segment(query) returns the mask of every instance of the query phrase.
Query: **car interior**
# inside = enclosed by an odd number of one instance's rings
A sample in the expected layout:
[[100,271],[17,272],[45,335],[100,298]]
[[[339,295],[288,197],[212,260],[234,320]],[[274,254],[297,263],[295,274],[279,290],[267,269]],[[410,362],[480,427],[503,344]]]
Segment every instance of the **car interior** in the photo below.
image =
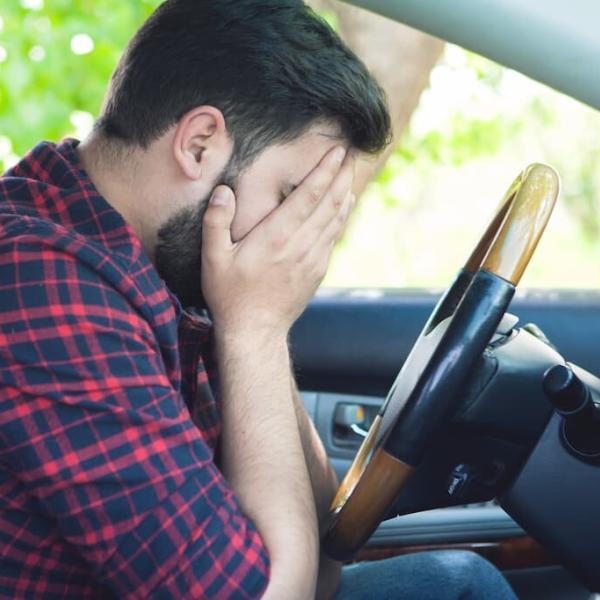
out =
[[[488,224],[480,224],[480,240],[444,294],[428,290],[322,289],[292,330],[292,346],[297,378],[308,413],[314,421],[342,484],[332,507],[324,545],[329,555],[347,561],[381,558],[432,549],[465,548],[481,554],[505,572],[520,599],[589,599],[600,591],[600,523],[595,517],[600,494],[600,365],[598,361],[600,290],[516,290],[560,195],[559,175],[546,165],[533,163],[517,176]],[[527,3],[499,0],[458,3],[445,0],[355,0],[355,4],[457,44],[517,70],[600,110],[600,40],[595,26],[600,20],[600,5],[592,1]]]

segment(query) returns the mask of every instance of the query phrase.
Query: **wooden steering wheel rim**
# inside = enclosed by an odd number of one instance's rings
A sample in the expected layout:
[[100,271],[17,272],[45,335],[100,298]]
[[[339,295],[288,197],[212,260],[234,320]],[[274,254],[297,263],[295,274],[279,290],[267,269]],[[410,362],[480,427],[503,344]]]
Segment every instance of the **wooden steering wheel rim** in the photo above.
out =
[[[361,548],[391,508],[416,466],[393,455],[384,445],[390,433],[403,414],[399,413],[391,423],[384,420],[389,400],[394,391],[394,385],[380,413],[374,421],[335,497],[330,508],[328,526],[323,539],[323,547],[330,556],[339,560],[348,559]],[[549,166],[537,163],[529,166],[517,177],[503,198],[496,213],[466,263],[459,278],[467,274],[469,278],[482,271],[501,280],[513,288],[518,284],[541,238],[558,197],[559,181],[557,173]],[[452,300],[449,307],[448,297],[460,285],[458,281],[439,302],[411,354],[432,328],[455,311],[459,302]],[[467,290],[461,288],[458,299],[461,303]],[[402,407],[401,411],[407,412],[411,407]]]

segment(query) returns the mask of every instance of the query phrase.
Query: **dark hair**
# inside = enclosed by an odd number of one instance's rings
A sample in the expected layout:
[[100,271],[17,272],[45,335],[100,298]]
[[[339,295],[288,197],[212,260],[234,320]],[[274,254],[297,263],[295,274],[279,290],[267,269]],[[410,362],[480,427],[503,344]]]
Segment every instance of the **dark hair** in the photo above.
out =
[[113,76],[96,129],[106,137],[146,148],[191,109],[203,105],[213,105],[223,112],[238,158],[249,159],[271,144],[292,141],[319,119],[339,123],[342,134],[352,146],[369,153],[380,151],[389,143],[391,126],[383,92],[362,63],[343,43],[327,24],[300,0],[166,0],[151,16],[131,40]]

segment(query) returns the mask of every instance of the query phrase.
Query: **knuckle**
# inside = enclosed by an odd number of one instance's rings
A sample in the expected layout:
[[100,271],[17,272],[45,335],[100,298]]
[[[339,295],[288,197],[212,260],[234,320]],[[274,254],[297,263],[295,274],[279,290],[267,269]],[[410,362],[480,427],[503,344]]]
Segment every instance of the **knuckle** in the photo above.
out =
[[340,164],[336,162],[332,164],[328,165],[327,169],[326,170],[327,177],[330,181],[334,179],[340,172]]
[[336,185],[335,194],[332,193],[333,198],[332,200],[334,205],[336,209],[340,210],[341,209],[349,204],[349,199],[351,195],[351,191],[348,185]]
[[300,246],[299,251],[299,258],[302,262],[303,261],[308,258],[310,254],[313,247],[312,243],[310,241],[306,241]]
[[330,244],[335,244],[342,236],[344,231],[344,227],[340,224],[330,230],[326,241]]
[[281,253],[284,249],[287,243],[288,239],[287,235],[283,232],[278,232],[272,236],[271,241],[271,246],[272,250],[276,253]]
[[339,227],[343,227],[345,224],[347,220],[349,215],[349,211],[347,207],[343,207],[338,213],[336,217],[336,222]]
[[213,211],[206,211],[203,218],[203,227],[214,228],[220,226],[221,220],[222,220],[219,214],[217,214]]
[[315,275],[320,282],[326,276],[328,269],[328,263],[324,263],[326,264],[320,264],[316,269]]
[[320,187],[314,186],[307,190],[307,195],[308,199],[311,204],[317,204],[321,199],[322,195],[322,191]]
[[338,209],[338,210],[342,208],[344,202],[344,198],[340,195],[336,195],[333,199],[333,204],[334,208]]

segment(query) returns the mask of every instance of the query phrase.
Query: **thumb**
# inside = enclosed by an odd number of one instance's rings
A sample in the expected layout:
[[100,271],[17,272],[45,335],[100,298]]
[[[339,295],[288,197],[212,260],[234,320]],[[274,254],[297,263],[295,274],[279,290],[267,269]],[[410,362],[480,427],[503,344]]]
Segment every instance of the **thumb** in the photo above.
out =
[[235,197],[233,191],[227,186],[222,185],[215,188],[209,201],[203,218],[202,243],[202,250],[205,255],[209,256],[221,253],[224,250],[231,248],[232,244],[231,235],[231,226],[235,212]]

